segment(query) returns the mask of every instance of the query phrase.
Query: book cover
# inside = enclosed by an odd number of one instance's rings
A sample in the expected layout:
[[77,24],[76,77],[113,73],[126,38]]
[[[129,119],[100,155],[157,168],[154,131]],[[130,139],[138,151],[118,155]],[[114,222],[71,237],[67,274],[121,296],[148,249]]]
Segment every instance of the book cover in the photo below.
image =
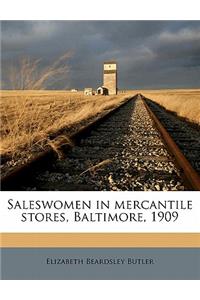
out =
[[200,164],[200,138],[199,121],[200,101],[198,57],[200,26],[200,21],[53,21],[5,21],[1,22],[2,36],[1,145],[1,279],[6,280],[193,280],[200,279],[200,220],[199,216]]

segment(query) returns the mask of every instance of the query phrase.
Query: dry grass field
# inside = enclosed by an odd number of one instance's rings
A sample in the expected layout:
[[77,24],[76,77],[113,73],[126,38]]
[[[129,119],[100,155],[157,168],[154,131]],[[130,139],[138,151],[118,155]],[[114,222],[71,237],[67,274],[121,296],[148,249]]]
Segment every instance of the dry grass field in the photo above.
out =
[[144,96],[155,101],[168,110],[174,112],[179,116],[185,118],[194,123],[200,124],[200,89],[182,89],[178,90],[146,90],[140,91]]
[[[64,91],[48,91],[44,90],[38,91],[1,91],[1,101],[0,105],[1,123],[1,137],[0,152],[1,156],[5,156],[14,161],[26,156],[26,158],[30,157],[34,153],[44,149],[48,145],[55,147],[57,142],[55,138],[55,144],[49,139],[49,135],[56,132],[63,127],[70,128],[91,117],[95,116],[104,111],[114,107],[125,99],[124,98],[137,93],[141,93],[145,96],[155,101],[167,109],[176,113],[180,116],[186,118],[195,123],[200,124],[200,89],[194,90],[136,90],[114,96],[84,96],[82,92],[75,93]],[[66,135],[64,142],[69,143]]]
[[[41,150],[49,144],[53,147],[55,147],[49,139],[49,135],[64,127],[69,128],[97,114],[114,107],[124,99],[127,95],[123,94],[116,96],[84,96],[82,92],[75,93],[63,91],[1,91],[1,101],[0,105],[1,123],[1,141],[0,154],[3,156],[7,156],[15,160],[15,159],[24,155],[28,156],[35,151]],[[66,137],[66,143],[68,142]]]

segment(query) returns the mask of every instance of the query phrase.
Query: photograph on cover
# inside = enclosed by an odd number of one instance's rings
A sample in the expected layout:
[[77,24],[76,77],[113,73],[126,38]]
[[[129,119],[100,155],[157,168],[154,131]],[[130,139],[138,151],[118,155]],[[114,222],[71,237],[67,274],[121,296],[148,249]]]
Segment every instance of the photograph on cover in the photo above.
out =
[[176,191],[200,190],[200,42],[200,21],[2,21],[1,74],[1,186],[2,190],[37,191]]

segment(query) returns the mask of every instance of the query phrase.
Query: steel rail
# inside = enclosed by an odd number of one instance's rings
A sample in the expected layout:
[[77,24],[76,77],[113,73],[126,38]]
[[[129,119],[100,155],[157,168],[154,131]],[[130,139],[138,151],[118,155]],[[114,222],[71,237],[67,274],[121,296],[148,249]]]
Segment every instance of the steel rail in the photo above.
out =
[[196,172],[182,152],[173,139],[162,124],[158,118],[150,108],[146,101],[146,99],[143,95],[143,102],[146,108],[156,127],[160,133],[163,139],[163,140],[171,154],[174,158],[181,172],[181,175],[184,180],[189,187],[191,187],[193,190],[200,191],[200,177],[197,172]]
[[[52,148],[48,147],[47,149],[40,153],[23,165],[18,166],[7,174],[1,177],[1,190],[17,190],[18,186],[31,180],[33,177],[35,171],[41,169],[45,169],[45,166],[48,165],[52,161],[58,157],[55,152]],[[117,106],[105,113],[95,120],[79,129],[78,131],[70,136],[69,139],[73,144],[65,146],[64,152],[66,152],[76,145],[80,139],[87,136],[93,130],[98,126],[130,101],[135,99],[138,95],[133,95],[135,96],[129,98],[125,98],[123,102],[117,105]],[[61,134],[65,127],[57,132]],[[62,144],[60,148],[62,150]]]

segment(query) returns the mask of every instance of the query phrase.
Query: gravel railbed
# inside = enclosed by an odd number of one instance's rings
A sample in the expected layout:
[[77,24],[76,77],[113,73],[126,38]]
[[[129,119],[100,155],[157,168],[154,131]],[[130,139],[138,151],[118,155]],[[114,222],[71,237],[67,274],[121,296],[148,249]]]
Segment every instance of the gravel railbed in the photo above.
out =
[[175,165],[172,158],[166,149],[158,132],[155,128],[141,99],[139,99],[130,101],[103,123],[86,138],[81,140],[80,144],[76,146],[70,151],[65,159],[59,160],[53,163],[51,167],[43,173],[37,174],[37,180],[35,186],[23,188],[27,190],[88,190],[111,191],[123,191],[127,190],[134,191],[178,191],[186,189],[183,183],[178,170]]
[[200,130],[191,126],[191,124],[186,121],[184,121],[168,112],[164,109],[158,105],[153,102],[148,100],[148,104],[153,112],[154,112],[163,125],[169,133],[182,152],[195,170],[200,174]]

